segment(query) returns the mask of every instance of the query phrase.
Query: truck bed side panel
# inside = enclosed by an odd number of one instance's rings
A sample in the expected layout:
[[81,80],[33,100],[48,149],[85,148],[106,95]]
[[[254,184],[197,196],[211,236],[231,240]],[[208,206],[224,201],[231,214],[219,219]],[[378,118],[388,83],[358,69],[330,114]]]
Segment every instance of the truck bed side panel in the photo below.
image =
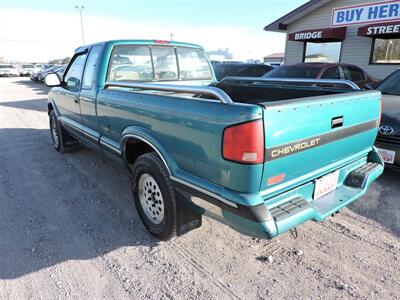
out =
[[[150,130],[162,141],[165,151],[169,151],[175,159],[176,164],[179,169],[188,173],[210,181],[223,187],[241,192],[252,193],[258,192],[263,170],[262,165],[246,165],[229,162],[223,159],[221,153],[221,140],[224,128],[230,125],[261,118],[263,113],[261,107],[243,104],[225,105],[215,101],[208,101],[165,96],[147,93],[135,93],[119,89],[106,89],[99,92],[97,100],[97,107],[99,130],[103,136],[120,144],[121,133],[129,126],[139,126]],[[177,170],[171,170],[175,175]]]

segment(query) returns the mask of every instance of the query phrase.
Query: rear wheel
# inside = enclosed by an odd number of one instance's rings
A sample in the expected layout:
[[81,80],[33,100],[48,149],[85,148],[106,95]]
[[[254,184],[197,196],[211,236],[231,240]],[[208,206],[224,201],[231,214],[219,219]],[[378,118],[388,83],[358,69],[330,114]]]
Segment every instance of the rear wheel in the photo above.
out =
[[169,177],[168,171],[156,153],[152,152],[143,155],[138,158],[133,167],[132,186],[135,204],[139,215],[146,229],[154,236],[161,240],[167,241],[176,237],[177,218],[176,217],[176,197],[174,187]]
[[77,148],[79,144],[77,140],[75,139],[62,128],[56,114],[55,114],[54,110],[52,110],[49,115],[50,131],[53,143],[54,148],[59,152],[63,153],[67,152],[71,152]]

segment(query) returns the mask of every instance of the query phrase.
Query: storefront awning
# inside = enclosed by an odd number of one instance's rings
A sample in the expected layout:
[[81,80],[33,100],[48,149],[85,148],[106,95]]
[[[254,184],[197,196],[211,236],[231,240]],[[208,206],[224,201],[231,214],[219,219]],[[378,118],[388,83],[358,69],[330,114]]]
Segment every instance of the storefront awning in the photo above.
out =
[[302,41],[319,42],[334,42],[343,41],[346,36],[346,27],[341,27],[337,28],[328,28],[320,29],[306,30],[293,33],[289,34],[289,41]]
[[400,22],[394,22],[390,23],[384,23],[372,24],[358,28],[358,36],[369,37],[377,37],[383,39],[385,39],[400,38]]

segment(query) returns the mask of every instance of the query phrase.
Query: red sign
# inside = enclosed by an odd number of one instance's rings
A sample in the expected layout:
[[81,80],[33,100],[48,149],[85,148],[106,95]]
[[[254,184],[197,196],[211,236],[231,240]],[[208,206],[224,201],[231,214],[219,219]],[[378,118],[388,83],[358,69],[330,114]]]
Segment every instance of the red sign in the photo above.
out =
[[330,42],[341,41],[345,39],[346,33],[346,27],[341,27],[339,28],[328,28],[320,29],[306,30],[293,33],[289,34],[289,41],[305,41],[326,42]]
[[372,37],[391,38],[400,36],[400,22],[394,22],[390,23],[373,24],[361,27],[358,30],[358,36]]

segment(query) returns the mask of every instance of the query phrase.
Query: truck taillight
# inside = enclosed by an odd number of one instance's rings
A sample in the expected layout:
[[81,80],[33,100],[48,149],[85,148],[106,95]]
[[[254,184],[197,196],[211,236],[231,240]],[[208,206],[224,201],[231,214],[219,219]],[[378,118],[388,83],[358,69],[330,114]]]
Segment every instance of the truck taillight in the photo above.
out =
[[247,164],[259,164],[264,162],[264,137],[263,120],[258,120],[236,125],[226,128],[223,135],[222,150],[223,158],[225,159]]

